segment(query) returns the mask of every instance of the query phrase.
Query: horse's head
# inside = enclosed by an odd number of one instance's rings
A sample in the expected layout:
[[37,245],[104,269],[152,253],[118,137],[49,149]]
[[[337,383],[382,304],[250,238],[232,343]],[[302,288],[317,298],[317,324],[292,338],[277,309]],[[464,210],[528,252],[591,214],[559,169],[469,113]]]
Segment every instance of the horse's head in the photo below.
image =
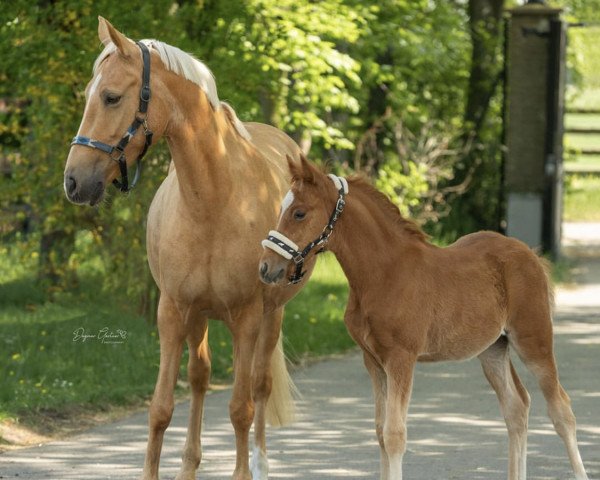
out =
[[[138,156],[152,140],[143,134],[159,128],[155,120],[158,107],[155,100],[146,102],[147,112],[140,112],[141,103],[142,74],[144,67],[142,48],[119,32],[106,20],[99,16],[99,37],[105,48],[95,63],[93,77],[88,84],[85,91],[86,103],[81,125],[72,145],[66,164],[64,178],[64,187],[68,199],[74,203],[95,205],[101,200],[106,186],[120,175],[123,182],[123,167],[134,165]],[[119,149],[109,150],[119,145],[124,146],[122,153]],[[156,81],[154,74],[151,79],[153,85]],[[150,62],[148,53],[148,71]],[[133,129],[137,120],[137,129]],[[123,140],[129,136],[128,142]]]
[[322,250],[326,244],[344,204],[344,196],[349,191],[345,179],[325,174],[302,157],[299,165],[288,156],[288,164],[292,177],[292,184],[282,203],[280,216],[276,231],[271,231],[267,239],[263,241],[264,252],[259,263],[259,272],[261,280],[268,284],[285,284],[289,279],[291,283],[297,283],[302,277],[303,263],[311,256]]

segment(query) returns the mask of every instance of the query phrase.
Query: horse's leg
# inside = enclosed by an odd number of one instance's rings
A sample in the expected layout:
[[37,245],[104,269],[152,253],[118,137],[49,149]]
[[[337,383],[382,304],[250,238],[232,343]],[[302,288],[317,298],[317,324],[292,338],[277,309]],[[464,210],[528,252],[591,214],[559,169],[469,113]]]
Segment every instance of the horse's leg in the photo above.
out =
[[234,365],[234,383],[232,395],[229,407],[231,421],[234,428],[236,440],[236,465],[232,480],[251,480],[248,457],[249,447],[249,432],[254,416],[254,403],[252,397],[252,370],[253,360],[262,314],[262,304],[249,308],[232,318],[230,327],[233,335]]
[[569,396],[560,384],[555,359],[553,354],[552,335],[550,331],[550,337],[541,333],[537,336],[527,337],[510,336],[511,343],[528,368],[536,377],[546,400],[548,409],[548,414],[552,421],[555,429],[565,444],[569,459],[577,480],[588,480],[578,447],[576,435],[576,419],[573,413]]
[[384,436],[385,408],[386,388],[386,376],[384,371],[374,358],[367,351],[363,351],[363,355],[364,363],[370,375],[372,383],[375,405],[375,419],[376,433],[380,448],[380,480],[389,480],[389,459],[385,449]]
[[412,387],[414,368],[417,356],[405,350],[398,349],[388,354],[389,359],[384,366],[387,379],[387,393],[383,434],[385,449],[389,459],[389,480],[402,480],[402,462],[406,447],[406,422]]
[[211,367],[210,349],[208,343],[208,319],[203,316],[195,316],[189,313],[185,318],[189,329],[187,340],[189,353],[188,368],[188,377],[192,395],[190,406],[188,430],[182,458],[182,467],[175,480],[194,480],[196,471],[201,461],[201,445],[200,436],[203,413],[203,406],[205,394],[209,386]]
[[512,318],[509,325],[509,342],[515,349],[527,367],[536,377],[547,403],[548,413],[558,434],[565,444],[569,459],[577,480],[588,480],[578,447],[576,436],[576,420],[572,410],[569,397],[560,384],[553,349],[553,332],[549,304],[545,295],[542,302],[536,302],[529,296],[515,309],[517,313]]
[[183,345],[186,333],[182,317],[175,303],[165,295],[161,295],[159,303],[157,321],[160,343],[160,363],[158,377],[149,411],[149,435],[142,479],[147,480],[157,480],[160,456],[164,432],[171,420],[174,407],[174,400],[173,393],[178,374]]
[[255,406],[254,425],[255,446],[253,451],[251,468],[253,480],[266,480],[268,476],[268,461],[266,451],[266,414],[267,404],[272,388],[273,379],[271,365],[272,354],[279,338],[283,313],[283,307],[264,315],[256,345],[252,375],[253,397]]
[[502,336],[491,346],[479,356],[486,377],[495,391],[499,401],[501,410],[507,426],[509,438],[509,459],[508,480],[526,480],[527,433],[528,415],[530,403],[530,398],[516,373],[510,359],[508,348],[508,341],[506,337]]

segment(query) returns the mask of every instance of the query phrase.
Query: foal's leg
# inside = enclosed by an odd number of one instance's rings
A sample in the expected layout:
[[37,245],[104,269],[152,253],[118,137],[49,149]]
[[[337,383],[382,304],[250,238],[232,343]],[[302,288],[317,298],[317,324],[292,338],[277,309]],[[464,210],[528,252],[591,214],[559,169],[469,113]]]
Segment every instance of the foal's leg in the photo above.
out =
[[266,314],[263,319],[257,341],[252,375],[253,393],[253,399],[255,404],[254,427],[255,444],[252,457],[252,480],[266,480],[268,476],[268,461],[266,451],[266,413],[267,403],[271,394],[273,377],[272,378],[271,358],[279,337],[283,315],[283,308],[279,308],[273,312]]
[[482,353],[479,357],[486,377],[496,393],[500,404],[500,408],[507,426],[509,438],[509,461],[508,480],[526,480],[527,433],[528,415],[530,403],[530,397],[521,382],[511,362],[508,349],[508,339],[502,335],[495,343]]
[[249,308],[232,318],[230,327],[233,335],[234,359],[234,383],[232,395],[229,407],[231,421],[234,428],[236,439],[236,465],[232,480],[251,480],[248,457],[249,447],[249,432],[254,416],[254,403],[252,397],[252,372],[253,358],[262,316],[262,305]]
[[509,339],[528,368],[536,377],[546,400],[548,409],[548,414],[552,421],[555,429],[565,444],[571,465],[577,480],[588,480],[578,447],[576,435],[576,420],[572,410],[569,396],[560,384],[555,360],[553,352],[552,329],[548,315],[548,329],[538,329],[536,333],[529,335],[519,334],[517,327],[514,333],[510,335]]
[[182,458],[182,467],[175,480],[194,480],[196,471],[201,461],[201,445],[200,436],[203,413],[203,406],[205,394],[209,386],[211,368],[210,349],[208,343],[208,321],[207,317],[188,314],[185,319],[189,329],[187,340],[189,353],[188,368],[188,377],[192,395],[190,404],[189,421],[186,440]]
[[174,400],[173,393],[178,374],[184,339],[186,335],[186,331],[182,317],[175,303],[165,295],[161,295],[159,303],[157,323],[159,332],[160,344],[160,363],[158,377],[149,411],[149,435],[143,472],[142,476],[143,480],[157,480],[160,455],[164,433],[171,420],[174,407]]
[[416,355],[404,350],[396,350],[389,353],[390,360],[384,366],[387,379],[387,393],[383,434],[385,449],[389,459],[389,480],[402,480],[402,462],[406,447],[406,422],[412,387],[414,368],[416,361]]
[[364,363],[370,375],[372,383],[375,405],[375,419],[376,433],[380,448],[380,480],[389,480],[389,459],[385,448],[384,437],[385,407],[386,391],[387,389],[385,372],[375,359],[367,352],[363,350],[363,355]]

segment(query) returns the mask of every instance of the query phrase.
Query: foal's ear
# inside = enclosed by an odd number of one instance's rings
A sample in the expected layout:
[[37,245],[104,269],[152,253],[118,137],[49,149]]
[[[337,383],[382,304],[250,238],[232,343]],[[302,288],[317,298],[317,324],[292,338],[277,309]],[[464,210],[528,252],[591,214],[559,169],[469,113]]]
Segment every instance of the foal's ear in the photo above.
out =
[[127,37],[120,32],[107,20],[99,15],[98,36],[103,45],[107,46],[111,42],[115,45],[117,49],[122,55],[127,56],[131,53],[133,44]]
[[291,158],[291,156],[287,155],[286,156],[288,164],[288,167],[292,176],[292,182],[297,181],[302,181],[308,183],[315,183],[315,169],[306,158],[303,154],[301,154],[299,163]]
[[292,179],[292,180],[301,178],[301,170],[300,166],[297,161],[292,158],[289,154],[286,154],[286,157],[288,168],[290,172]]

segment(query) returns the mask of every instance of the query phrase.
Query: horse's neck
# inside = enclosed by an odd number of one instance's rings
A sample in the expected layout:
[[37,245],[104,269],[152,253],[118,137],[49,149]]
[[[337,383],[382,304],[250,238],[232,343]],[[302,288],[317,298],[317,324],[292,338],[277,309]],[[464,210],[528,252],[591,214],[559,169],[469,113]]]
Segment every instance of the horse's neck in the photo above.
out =
[[409,276],[414,262],[418,262],[429,245],[397,224],[398,220],[390,217],[377,206],[375,202],[363,193],[357,190],[354,196],[351,185],[346,208],[334,233],[331,238],[330,248],[337,257],[352,288],[360,291],[384,288],[380,283],[388,281],[391,276],[400,280],[400,276],[406,271]]
[[231,194],[238,175],[233,168],[232,159],[235,159],[237,171],[243,165],[245,155],[239,155],[240,143],[244,141],[235,131],[222,110],[215,111],[202,92],[197,102],[181,106],[182,110],[174,114],[175,119],[170,125],[167,140],[176,170],[181,195],[186,205],[210,205],[216,207],[224,204],[224,197]]

